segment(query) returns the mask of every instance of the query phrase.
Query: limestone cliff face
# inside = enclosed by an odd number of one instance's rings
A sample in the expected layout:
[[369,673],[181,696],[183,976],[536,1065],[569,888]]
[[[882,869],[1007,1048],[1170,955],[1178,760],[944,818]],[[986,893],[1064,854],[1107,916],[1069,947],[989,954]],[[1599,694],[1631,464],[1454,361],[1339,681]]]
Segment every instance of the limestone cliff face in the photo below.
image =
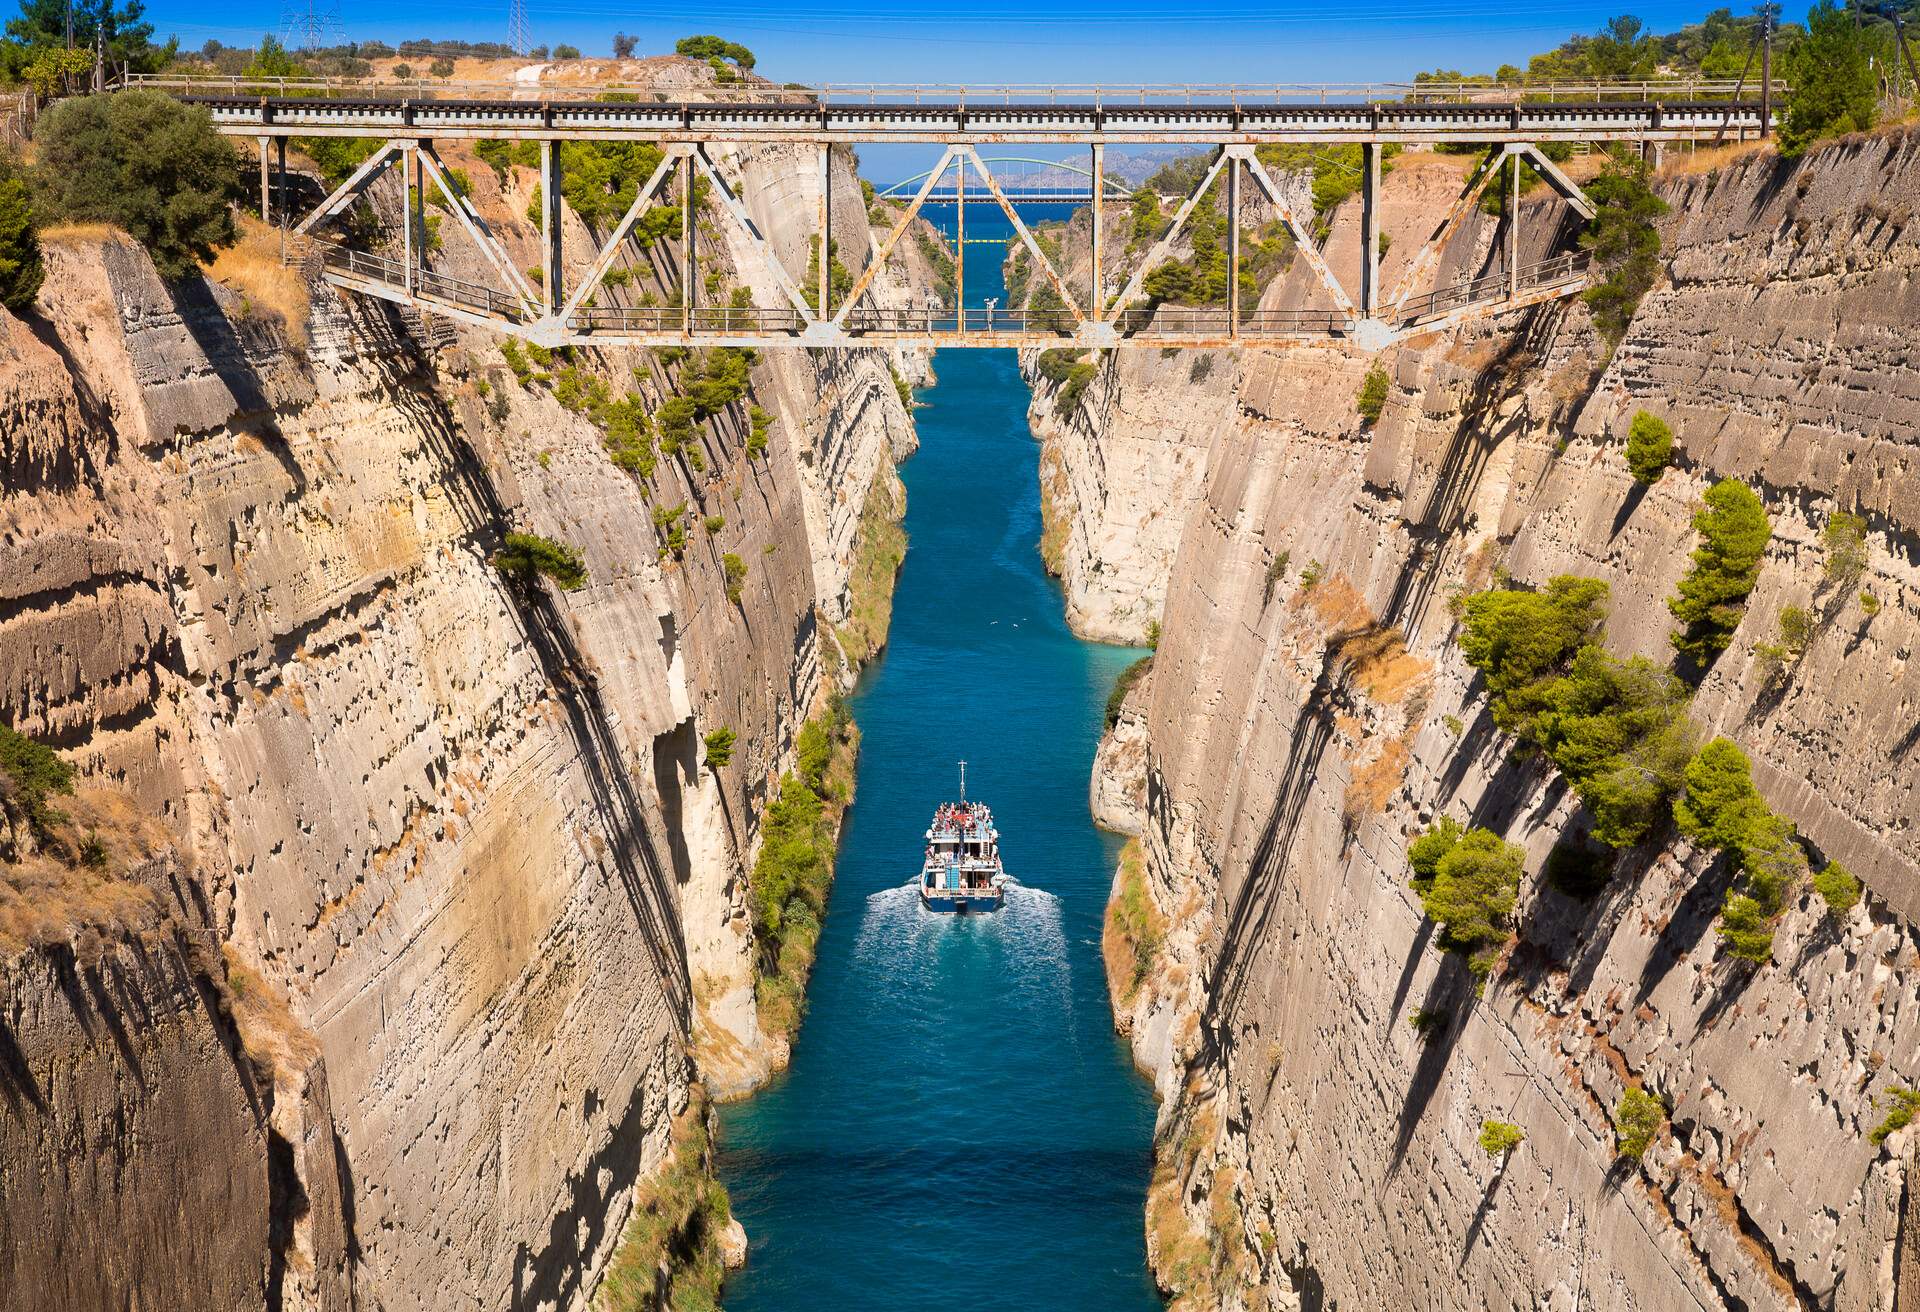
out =
[[[633,1185],[660,1162],[693,1078],[744,1088],[782,1056],[756,1026],[744,884],[763,807],[829,669],[822,625],[844,612],[863,496],[914,440],[885,355],[762,354],[752,396],[774,419],[765,456],[749,455],[744,405],[698,429],[699,456],[664,457],[644,481],[610,464],[601,433],[551,385],[517,382],[491,337],[450,333],[315,284],[299,325],[208,282],[166,287],[131,242],[80,235],[54,244],[35,322],[0,326],[0,721],[46,740],[164,826],[180,853],[155,919],[74,966],[87,915],[10,952],[0,1029],[10,1166],[0,1176],[0,1229],[94,1263],[37,1292],[37,1307],[583,1308],[623,1227]],[[505,580],[491,560],[509,529],[541,533],[581,552],[589,581],[575,592]],[[663,360],[606,351],[573,366],[656,407],[675,382]],[[512,197],[479,165],[475,191],[513,243]],[[733,161],[778,195],[791,160]],[[724,726],[739,736],[730,764],[706,762],[702,737]],[[675,554],[654,510],[677,507],[687,543]],[[794,215],[776,210],[764,222],[789,241]],[[730,598],[725,556],[748,566]],[[715,251],[725,277],[751,279]]]
[[[1381,421],[1364,427],[1350,405],[1368,362],[1324,351],[1248,356],[1235,418],[1212,437],[1200,504],[1184,523],[1146,717],[1146,884],[1160,916],[1151,967],[1119,1017],[1166,1100],[1148,1236],[1163,1281],[1195,1299],[1230,1307],[1890,1308],[1911,1270],[1907,1131],[1872,1144],[1887,1092],[1920,1079],[1920,936],[1914,922],[1920,855],[1912,829],[1920,698],[1910,657],[1920,623],[1915,554],[1920,365],[1914,354],[1920,143],[1909,133],[1828,146],[1793,167],[1760,156],[1666,179],[1668,270],[1611,356],[1576,302],[1504,326],[1412,343],[1385,358],[1395,386]],[[1746,748],[1761,790],[1817,850],[1864,877],[1867,899],[1836,922],[1809,888],[1796,890],[1768,965],[1749,970],[1720,950],[1712,925],[1730,874],[1724,862],[1671,837],[1624,854],[1601,895],[1582,901],[1540,876],[1549,851],[1585,821],[1564,784],[1492,728],[1483,691],[1457,653],[1446,598],[1507,572],[1529,584],[1572,571],[1611,583],[1610,649],[1666,659],[1670,595],[1695,543],[1689,516],[1708,483],[1743,477],[1764,496],[1775,533],[1740,629],[1698,690],[1694,718]],[[1406,842],[1440,813],[1497,829],[1527,850],[1515,945],[1478,999],[1459,959],[1441,952],[1407,882]],[[1681,444],[1676,466],[1649,490],[1633,485],[1621,454],[1627,422],[1642,408],[1671,420]],[[1615,1160],[1612,1112],[1630,1082],[1662,1096],[1672,1119],[1641,1162]],[[1828,584],[1820,530],[1832,510],[1858,510],[1869,523],[1870,567],[1855,587]],[[1819,616],[1818,635],[1784,685],[1769,686],[1755,653],[1789,603]],[[1486,1120],[1516,1123],[1527,1138],[1503,1163],[1475,1142]],[[1471,268],[1491,236],[1469,228],[1449,260]]]

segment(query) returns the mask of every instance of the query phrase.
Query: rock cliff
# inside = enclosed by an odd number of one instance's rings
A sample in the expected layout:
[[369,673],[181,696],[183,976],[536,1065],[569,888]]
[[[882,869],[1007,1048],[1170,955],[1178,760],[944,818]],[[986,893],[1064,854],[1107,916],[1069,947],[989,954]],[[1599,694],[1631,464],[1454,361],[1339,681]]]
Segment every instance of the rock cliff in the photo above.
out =
[[[662,1167],[694,1080],[746,1088],[784,1055],[757,1024],[745,883],[765,802],[841,661],[830,633],[846,619],[869,487],[896,488],[893,464],[915,441],[892,375],[919,365],[881,353],[766,353],[750,368],[750,399],[771,417],[765,453],[750,452],[747,402],[734,403],[644,476],[615,466],[588,395],[632,393],[652,417],[694,364],[610,351],[515,366],[490,336],[446,329],[274,270],[275,303],[210,280],[168,286],[126,238],[80,231],[48,240],[49,275],[34,313],[0,322],[0,722],[51,744],[161,836],[168,857],[112,863],[145,894],[132,913],[73,906],[5,946],[0,1082],[7,1099],[0,1218],[12,1291],[41,1307],[584,1308],[621,1233],[636,1183]],[[776,199],[759,222],[802,253],[812,216],[805,168],[771,148],[724,163]],[[510,530],[539,534],[580,553],[587,579],[578,590],[503,575],[493,562]],[[478,205],[528,265],[523,169],[501,179],[469,159]],[[870,254],[856,180],[842,162],[842,258],[857,272]],[[765,276],[721,242],[703,254],[703,270],[775,304]],[[738,734],[730,761],[708,760],[704,740],[722,727]],[[443,268],[471,263],[448,223]],[[588,233],[572,226],[568,257],[586,264]]]
[[[1370,361],[1327,350],[1247,354],[1232,415],[1208,431],[1196,504],[1181,528],[1146,712],[1143,908],[1126,902],[1124,868],[1112,914],[1151,960],[1114,986],[1119,1021],[1165,1097],[1148,1226],[1156,1270],[1186,1300],[1229,1307],[1894,1308],[1912,1298],[1909,1131],[1869,1137],[1920,1071],[1920,933],[1914,921],[1920,864],[1913,828],[1920,693],[1914,682],[1920,373],[1912,328],[1920,305],[1920,136],[1892,133],[1830,144],[1791,165],[1764,154],[1680,161],[1665,175],[1664,273],[1611,351],[1578,302],[1407,344],[1382,358],[1392,384],[1379,422],[1367,425],[1351,404]],[[1697,540],[1690,519],[1707,485],[1743,479],[1762,496],[1775,530],[1738,631],[1697,688],[1693,718],[1744,747],[1765,800],[1796,824],[1817,860],[1841,860],[1865,881],[1864,901],[1837,917],[1808,886],[1794,889],[1766,965],[1732,960],[1713,931],[1729,863],[1671,833],[1621,854],[1598,893],[1565,892],[1541,871],[1589,822],[1561,778],[1492,725],[1482,684],[1460,655],[1450,598],[1508,576],[1526,586],[1572,572],[1610,583],[1609,649],[1668,661],[1671,595]],[[1480,995],[1408,886],[1407,841],[1442,814],[1497,830],[1526,850],[1514,942]],[[1643,409],[1673,424],[1676,462],[1651,488],[1634,484],[1622,455],[1627,425]],[[1617,1154],[1614,1116],[1629,1086],[1655,1094],[1671,1116],[1640,1160]],[[1857,582],[1831,583],[1822,529],[1837,510],[1865,516],[1869,565]],[[1812,641],[1783,677],[1764,656],[1788,604],[1815,615]],[[1448,252],[1447,268],[1479,268],[1495,225],[1475,219]],[[1505,1155],[1477,1143],[1487,1122],[1508,1122],[1526,1137]],[[1208,393],[1152,401],[1160,415],[1214,404]],[[1426,235],[1401,223],[1395,255]],[[1354,240],[1342,213],[1330,245]]]

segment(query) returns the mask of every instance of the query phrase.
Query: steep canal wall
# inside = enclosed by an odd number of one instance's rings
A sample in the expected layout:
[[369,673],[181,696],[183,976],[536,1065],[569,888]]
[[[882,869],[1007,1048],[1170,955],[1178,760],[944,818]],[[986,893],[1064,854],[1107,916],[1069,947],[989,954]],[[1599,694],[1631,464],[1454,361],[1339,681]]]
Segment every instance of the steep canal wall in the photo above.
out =
[[[892,570],[862,569],[872,534],[900,511],[893,465],[916,441],[894,378],[923,364],[881,353],[678,359],[609,352],[555,358],[413,319],[278,268],[277,238],[261,233],[210,277],[167,286],[135,244],[108,232],[48,234],[48,278],[30,314],[0,317],[0,723],[53,747],[79,770],[70,847],[0,832],[0,1271],[49,1307],[582,1308],[590,1302],[636,1198],[659,1205],[696,1079],[741,1089],[784,1058],[784,1039],[760,1023],[747,877],[769,801],[803,724],[849,671],[839,639]],[[767,149],[721,161],[771,201],[761,225],[804,266],[818,165]],[[531,171],[460,157],[485,214],[526,265]],[[661,411],[700,376],[745,385],[673,450]],[[856,274],[872,253],[856,178],[838,162],[840,257]],[[754,262],[708,241],[701,272],[772,305],[780,296]],[[511,571],[512,532],[577,553],[584,580]],[[634,262],[630,294],[664,290],[665,250]],[[481,267],[445,224],[444,268]],[[568,251],[583,264],[589,233],[573,226]]]
[[[1795,165],[1762,156],[1684,164],[1664,178],[1661,275],[1614,349],[1576,301],[1508,323],[1416,340],[1373,360],[1325,351],[1247,352],[1222,410],[1213,380],[1168,384],[1180,361],[1101,365],[1082,440],[1103,450],[1162,442],[1160,502],[1192,501],[1167,578],[1154,671],[1118,718],[1116,736],[1147,734],[1144,754],[1115,741],[1096,795],[1141,798],[1142,860],[1118,882],[1108,930],[1129,945],[1113,984],[1119,1020],[1164,1097],[1148,1232],[1161,1281],[1194,1307],[1890,1308],[1909,1271],[1911,1136],[1886,1117],[1920,1077],[1920,851],[1914,835],[1920,494],[1920,365],[1914,351],[1920,245],[1920,137],[1896,133],[1826,145]],[[1463,659],[1457,598],[1507,579],[1526,589],[1574,573],[1609,583],[1608,650],[1670,663],[1668,598],[1688,569],[1702,493],[1718,479],[1739,479],[1760,496],[1773,531],[1731,643],[1699,681],[1691,718],[1743,748],[1764,802],[1798,828],[1814,871],[1839,861],[1865,885],[1859,905],[1833,910],[1804,877],[1790,886],[1764,963],[1734,958],[1715,928],[1734,862],[1664,827],[1599,866],[1598,883],[1544,872],[1557,849],[1579,858],[1591,819],[1553,766],[1492,724],[1484,680]],[[1524,851],[1517,905],[1482,996],[1409,885],[1408,843],[1442,816],[1492,829]],[[1629,423],[1643,409],[1673,426],[1674,462],[1651,487],[1635,484],[1623,455]],[[1659,1128],[1638,1159],[1619,1150],[1628,1089],[1657,1098]],[[1828,530],[1838,511],[1863,517],[1866,564],[1856,576]],[[1129,415],[1215,415],[1206,433],[1117,430]],[[1471,224],[1448,260],[1474,268],[1493,242],[1492,224]],[[1354,404],[1372,364],[1390,381],[1377,423]],[[1389,208],[1390,255],[1404,257],[1426,234]],[[1141,490],[1099,486],[1077,506],[1124,504]],[[1481,1139],[1503,1123],[1525,1138],[1490,1153]],[[1328,245],[1352,253],[1351,213],[1341,212]],[[1810,633],[1781,636],[1788,607],[1811,616]],[[1388,188],[1416,185],[1421,165],[1395,171]]]

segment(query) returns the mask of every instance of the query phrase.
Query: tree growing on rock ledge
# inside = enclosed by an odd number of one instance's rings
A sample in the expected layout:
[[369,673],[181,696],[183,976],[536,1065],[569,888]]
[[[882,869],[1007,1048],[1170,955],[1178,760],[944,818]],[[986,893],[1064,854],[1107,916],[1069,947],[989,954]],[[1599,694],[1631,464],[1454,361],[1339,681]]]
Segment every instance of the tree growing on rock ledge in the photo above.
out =
[[1644,485],[1650,485],[1658,481],[1670,463],[1673,445],[1673,434],[1669,425],[1658,417],[1643,410],[1636,413],[1631,424],[1626,451],[1626,459],[1635,480]]
[[43,114],[35,131],[38,156],[32,175],[36,209],[46,222],[101,222],[121,228],[146,248],[162,276],[173,281],[191,276],[220,249],[234,244],[237,233],[231,207],[240,198],[240,164],[234,148],[217,134],[206,109],[188,106],[158,91],[132,90],[108,96],[83,97],[60,102]]
[[1678,595],[1668,600],[1669,609],[1687,628],[1671,638],[1675,648],[1705,667],[1730,643],[1758,577],[1760,564],[1771,537],[1771,525],[1760,499],[1744,482],[1727,478],[1711,487],[1693,521],[1701,540],[1693,555],[1691,569],[1678,585]]
[[1579,239],[1605,277],[1583,294],[1597,329],[1611,346],[1619,344],[1641,300],[1659,276],[1662,240],[1654,221],[1669,212],[1669,205],[1650,189],[1648,164],[1616,147],[1603,173],[1586,188],[1598,211],[1587,232]]
[[587,574],[581,554],[566,545],[536,534],[514,532],[508,534],[504,545],[494,558],[495,567],[509,579],[524,586],[531,586],[537,576],[550,577],[561,589],[570,591],[585,586]]
[[1788,66],[1792,90],[1785,122],[1780,132],[1781,155],[1790,158],[1798,156],[1819,139],[1872,128],[1877,118],[1878,110],[1872,39],[1853,14],[1827,0],[1822,0],[1808,11],[1807,34],[1794,50]]

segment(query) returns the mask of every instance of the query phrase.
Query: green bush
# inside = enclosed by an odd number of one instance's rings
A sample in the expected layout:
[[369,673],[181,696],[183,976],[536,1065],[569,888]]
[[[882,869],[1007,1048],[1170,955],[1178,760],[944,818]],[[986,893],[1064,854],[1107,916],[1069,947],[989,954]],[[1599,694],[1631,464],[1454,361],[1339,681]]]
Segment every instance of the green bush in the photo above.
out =
[[1544,592],[1494,588],[1463,599],[1460,645],[1466,660],[1485,677],[1495,725],[1510,732],[1531,733],[1534,718],[1545,705],[1546,683],[1567,666],[1581,649],[1597,639],[1604,623],[1610,592],[1604,581],[1563,574],[1550,580]]
[[1109,730],[1117,723],[1123,705],[1132,688],[1151,670],[1153,656],[1149,655],[1138,659],[1124,668],[1116,678],[1105,705],[1105,724]]
[[1825,578],[1850,591],[1865,573],[1869,561],[1866,543],[1866,522],[1863,516],[1837,511],[1830,515],[1822,533],[1822,541],[1827,553],[1824,568]]
[[1695,742],[1687,713],[1689,694],[1684,684],[1668,671],[1639,656],[1620,662],[1595,644],[1578,651],[1566,675],[1545,684],[1534,726],[1534,739],[1568,779],[1595,819],[1593,836],[1612,847],[1633,846],[1666,817],[1669,801],[1679,789]]
[[1643,410],[1636,413],[1631,424],[1626,450],[1626,458],[1634,478],[1640,483],[1650,485],[1658,481],[1670,463],[1673,444],[1672,430],[1664,420]]
[[1451,1012],[1445,1009],[1434,1009],[1420,1008],[1409,1015],[1409,1025],[1422,1042],[1430,1042],[1446,1029],[1451,1020]]
[[1409,862],[1412,869],[1411,886],[1424,898],[1430,892],[1441,860],[1455,848],[1464,832],[1462,826],[1451,817],[1442,816],[1427,830],[1412,840],[1408,849]]
[[1365,375],[1356,398],[1356,409],[1366,423],[1371,424],[1378,421],[1383,412],[1390,388],[1390,378],[1385,368],[1375,363]]
[[675,47],[676,53],[686,57],[703,60],[720,59],[732,62],[742,70],[751,70],[755,64],[755,55],[746,46],[708,34],[685,37],[679,40]]
[[1060,388],[1054,399],[1054,411],[1063,418],[1075,412],[1087,388],[1097,376],[1098,367],[1094,362],[1080,359],[1083,351],[1054,348],[1042,352],[1037,360],[1037,368],[1042,377]]
[[1886,1117],[1869,1135],[1870,1142],[1877,1146],[1882,1145],[1888,1137],[1909,1125],[1920,1110],[1920,1091],[1904,1086],[1895,1086],[1875,1101],[1875,1106],[1888,1109]]
[[726,766],[730,763],[737,740],[736,731],[727,726],[722,726],[703,736],[707,764],[710,769],[717,770]]
[[741,601],[745,581],[749,573],[749,567],[741,557],[734,553],[724,553],[723,558],[723,566],[726,584],[726,594],[730,602],[737,604]]
[[573,549],[545,536],[511,531],[506,538],[505,545],[494,555],[494,564],[502,574],[519,583],[530,584],[536,576],[545,576],[564,590],[575,590],[585,585],[587,574],[582,557]]
[[775,418],[768,412],[755,405],[750,408],[750,418],[751,428],[746,444],[746,451],[750,459],[760,457],[766,451],[769,439],[768,434]]
[[1642,1157],[1667,1120],[1667,1109],[1660,1099],[1638,1087],[1630,1087],[1625,1090],[1613,1116],[1618,1152],[1623,1157],[1638,1159]]
[[1654,220],[1668,213],[1669,207],[1651,188],[1647,164],[1623,148],[1614,149],[1603,173],[1587,185],[1586,191],[1596,208],[1596,215],[1579,241],[1591,254],[1603,278],[1583,294],[1599,333],[1613,345],[1624,336],[1641,299],[1660,275],[1661,236]]
[[1705,666],[1727,646],[1742,617],[1746,600],[1757,581],[1760,565],[1771,536],[1770,521],[1758,496],[1742,481],[1727,479],[1715,484],[1706,494],[1705,503],[1692,520],[1702,540],[1693,554],[1691,568],[1679,584],[1678,596],[1668,599],[1669,609],[1687,628],[1671,637],[1675,648]]
[[1681,832],[1705,846],[1724,849],[1737,849],[1745,832],[1745,823],[1751,805],[1760,799],[1752,782],[1750,762],[1744,752],[1730,740],[1720,736],[1705,744],[1688,764],[1684,773],[1684,793],[1673,806],[1674,819]]
[[1792,159],[1819,139],[1872,128],[1877,118],[1878,94],[1872,37],[1860,27],[1857,16],[1828,0],[1821,0],[1808,11],[1806,35],[1797,43],[1786,62],[1791,90],[1785,120],[1779,135],[1781,155]]
[[72,793],[73,766],[50,748],[4,725],[0,725],[0,808],[13,824],[25,820],[36,833],[43,836],[64,817],[47,804],[49,796]]
[[1479,1144],[1489,1155],[1498,1158],[1504,1157],[1525,1140],[1525,1134],[1517,1125],[1495,1120],[1485,1120],[1478,1138]]
[[1467,831],[1436,861],[1431,885],[1419,895],[1427,915],[1441,925],[1441,948],[1467,956],[1470,971],[1481,982],[1489,975],[1508,936],[1507,925],[1516,901],[1524,859],[1523,850],[1488,829],[1476,828]]
[[1862,883],[1837,861],[1830,863],[1812,877],[1815,892],[1826,902],[1828,918],[1837,921],[1844,919],[1849,911],[1861,900]]
[[186,105],[161,92],[141,89],[100,96],[79,97],[56,103],[41,116],[36,127],[37,162],[32,173],[35,209],[44,221],[99,222],[120,227],[146,248],[162,276],[173,281],[193,274],[220,249],[238,238],[230,206],[240,199],[240,161],[232,146],[216,133],[207,109]]
[[31,306],[44,278],[44,269],[38,237],[38,224],[26,181],[10,160],[0,156],[0,304],[17,313]]

